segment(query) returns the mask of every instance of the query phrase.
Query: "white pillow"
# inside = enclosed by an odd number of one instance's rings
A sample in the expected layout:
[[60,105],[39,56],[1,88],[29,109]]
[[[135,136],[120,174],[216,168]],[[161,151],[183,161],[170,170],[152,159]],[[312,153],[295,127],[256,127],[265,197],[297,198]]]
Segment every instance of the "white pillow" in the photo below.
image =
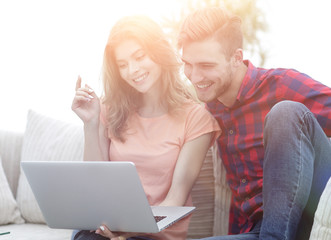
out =
[[331,238],[331,178],[330,178],[321,196],[316,212],[315,211],[314,221],[310,237],[310,240],[330,240]]
[[24,221],[22,218],[10,188],[2,166],[1,156],[0,158],[0,214],[0,225],[2,225],[12,223],[18,223],[16,224],[24,223]]
[[[21,161],[79,161],[83,160],[83,127],[64,122],[40,114],[30,110],[28,114],[27,124],[24,136],[22,150]],[[23,217],[27,222],[36,223],[45,223],[45,221],[29,185],[22,170],[21,172],[17,193],[17,203]]]

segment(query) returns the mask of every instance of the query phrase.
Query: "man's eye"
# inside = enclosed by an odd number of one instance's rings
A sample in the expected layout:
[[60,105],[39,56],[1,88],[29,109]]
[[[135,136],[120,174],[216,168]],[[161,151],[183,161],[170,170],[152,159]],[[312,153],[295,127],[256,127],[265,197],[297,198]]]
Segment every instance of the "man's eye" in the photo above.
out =
[[184,62],[184,67],[191,67],[192,65],[190,63]]
[[191,69],[192,67],[192,65],[187,63],[185,63],[184,68],[187,69]]
[[205,64],[201,66],[203,67],[201,68],[213,68],[215,66],[210,64]]

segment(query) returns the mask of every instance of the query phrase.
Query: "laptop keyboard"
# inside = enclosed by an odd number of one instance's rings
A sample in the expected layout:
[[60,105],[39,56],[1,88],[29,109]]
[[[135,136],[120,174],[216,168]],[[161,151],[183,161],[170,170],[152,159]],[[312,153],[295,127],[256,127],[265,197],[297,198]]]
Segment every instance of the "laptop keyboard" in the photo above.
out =
[[154,216],[156,222],[158,222],[167,217],[165,216]]

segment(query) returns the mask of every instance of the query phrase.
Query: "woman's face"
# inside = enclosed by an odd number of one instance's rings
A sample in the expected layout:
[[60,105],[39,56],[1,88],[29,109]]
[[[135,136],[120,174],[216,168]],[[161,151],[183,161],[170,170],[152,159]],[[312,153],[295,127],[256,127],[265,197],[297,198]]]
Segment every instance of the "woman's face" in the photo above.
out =
[[138,91],[142,93],[146,93],[153,89],[156,89],[155,86],[160,83],[161,71],[161,66],[155,63],[147,54],[138,42],[134,40],[125,40],[118,45],[115,49],[115,60],[119,70],[121,76],[127,83]]

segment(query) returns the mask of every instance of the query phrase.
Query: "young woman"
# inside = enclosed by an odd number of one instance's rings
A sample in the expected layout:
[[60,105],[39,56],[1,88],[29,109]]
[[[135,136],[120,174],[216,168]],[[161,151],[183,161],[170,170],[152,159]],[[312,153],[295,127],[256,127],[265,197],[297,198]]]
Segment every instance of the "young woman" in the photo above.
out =
[[[187,206],[191,205],[190,191],[197,178],[204,159],[208,149],[220,133],[220,129],[217,123],[204,107],[196,101],[193,93],[180,76],[180,61],[159,25],[147,17],[140,16],[124,17],[117,22],[111,31],[104,53],[103,72],[104,93],[100,101],[89,85],[81,86],[81,78],[77,79],[76,92],[72,105],[72,109],[82,120],[84,124],[85,142],[84,161],[102,160],[107,161],[131,161],[135,163],[150,205],[179,206]],[[88,231],[79,231],[74,239],[185,239],[190,218],[185,218],[158,234],[117,233],[113,232],[106,226],[102,226],[94,232]]]

